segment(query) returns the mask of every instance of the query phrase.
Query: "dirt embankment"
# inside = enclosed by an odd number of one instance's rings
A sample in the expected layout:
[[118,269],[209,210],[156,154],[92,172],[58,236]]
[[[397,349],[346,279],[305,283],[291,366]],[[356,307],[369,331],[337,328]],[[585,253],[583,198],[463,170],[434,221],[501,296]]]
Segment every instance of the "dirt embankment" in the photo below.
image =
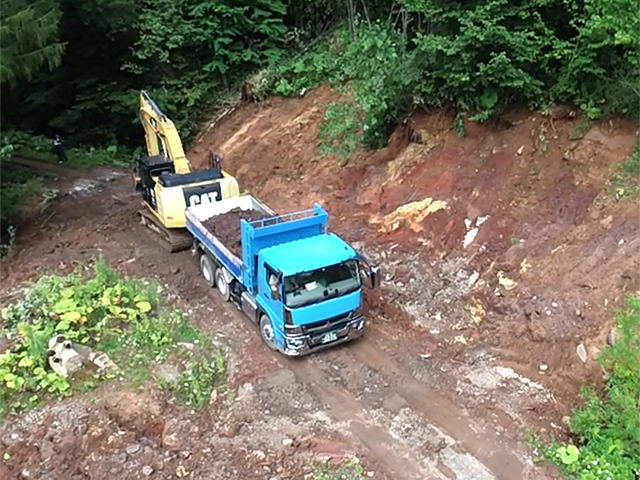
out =
[[[593,361],[610,327],[613,309],[627,292],[638,289],[638,203],[628,199],[617,200],[610,192],[608,184],[613,164],[629,156],[638,137],[637,124],[616,118],[590,124],[585,118],[556,118],[535,113],[515,113],[484,126],[468,122],[464,139],[451,130],[452,117],[416,113],[394,133],[387,148],[374,152],[358,152],[344,168],[336,157],[320,157],[316,130],[323,117],[322,106],[336,97],[324,87],[298,100],[273,99],[265,109],[253,104],[242,107],[205,136],[191,151],[192,163],[199,164],[211,148],[224,157],[225,166],[247,190],[282,213],[321,202],[331,214],[330,226],[351,242],[361,242],[381,263],[387,278],[384,288],[394,293],[396,306],[433,337],[434,343],[447,342],[455,348],[486,345],[506,363],[570,397],[591,373],[599,373]],[[580,342],[592,353],[585,365],[575,353]]]

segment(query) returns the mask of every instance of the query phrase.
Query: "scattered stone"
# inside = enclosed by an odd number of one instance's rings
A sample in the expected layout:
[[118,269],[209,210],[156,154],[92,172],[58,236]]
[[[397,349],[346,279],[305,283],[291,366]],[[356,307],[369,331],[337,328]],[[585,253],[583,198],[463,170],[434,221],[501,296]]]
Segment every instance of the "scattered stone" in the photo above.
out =
[[617,332],[616,328],[612,328],[607,337],[607,344],[614,347],[617,341]]
[[546,310],[545,314],[549,316],[550,314],[551,316],[552,311],[551,313],[551,310]]
[[605,219],[600,220],[600,223],[602,227],[608,229],[612,223],[613,217],[610,215],[604,218]]
[[571,421],[571,417],[567,416],[563,416],[561,420],[563,424],[568,425],[569,425],[570,421]]
[[209,405],[213,405],[217,402],[218,396],[218,394],[217,389],[214,389],[211,394],[210,396]]
[[195,347],[196,346],[192,343],[188,342],[177,342],[176,345],[184,348],[190,351],[193,351]]
[[287,446],[291,446],[293,444],[293,440],[288,438],[286,438],[282,440],[282,445],[286,447]]
[[31,478],[31,474],[28,469],[23,469],[21,473],[22,478]]
[[539,370],[544,372],[548,370],[548,365],[544,364],[542,364],[539,366]]
[[241,427],[241,424],[237,423],[231,423],[225,425],[220,432],[220,435],[227,438],[232,438],[236,436]]
[[552,307],[557,308],[558,308],[558,303],[554,302],[552,302]]
[[120,453],[114,457],[114,460],[118,463],[124,464],[127,460],[127,455],[124,453]]
[[140,451],[141,447],[139,444],[131,444],[127,446],[126,449],[127,454],[132,455],[133,455]]
[[577,354],[583,363],[586,363],[587,357],[587,352],[585,347],[582,343],[577,346],[576,350]]
[[253,392],[253,387],[254,386],[249,383],[243,383],[238,389],[237,394],[237,398],[236,396],[237,401],[241,401],[244,399],[248,398]]
[[179,465],[176,470],[176,474],[180,479],[189,475],[189,473],[185,468],[184,466],[180,465]]
[[153,472],[154,471],[153,468],[147,465],[146,465],[142,467],[142,474],[146,476],[150,476]]
[[177,419],[169,419],[165,424],[162,436],[162,445],[166,448],[172,450],[176,450],[180,448],[181,443],[178,436],[179,425]]
[[531,334],[532,340],[535,342],[539,342],[546,341],[548,336],[546,329],[540,321],[536,320],[532,320],[529,324],[529,330]]
[[582,317],[582,313],[581,310],[577,309],[575,312],[575,315],[579,317]]
[[186,459],[190,457],[191,456],[191,452],[184,450],[179,453],[179,456],[184,459]]
[[524,150],[524,145],[518,148],[517,153],[518,155],[522,155],[522,154]]
[[399,413],[402,409],[408,405],[406,400],[402,397],[396,393],[384,399],[382,404],[383,408],[384,408],[393,412]]

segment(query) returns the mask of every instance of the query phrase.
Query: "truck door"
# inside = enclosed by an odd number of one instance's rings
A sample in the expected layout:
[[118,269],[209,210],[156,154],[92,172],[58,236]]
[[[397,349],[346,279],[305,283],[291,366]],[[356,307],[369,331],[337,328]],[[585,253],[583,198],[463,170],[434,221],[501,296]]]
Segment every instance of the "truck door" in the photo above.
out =
[[266,263],[262,263],[259,272],[259,293],[260,303],[271,320],[276,333],[276,339],[281,338],[281,333],[283,330],[283,322],[282,318],[283,312],[282,289],[282,275]]

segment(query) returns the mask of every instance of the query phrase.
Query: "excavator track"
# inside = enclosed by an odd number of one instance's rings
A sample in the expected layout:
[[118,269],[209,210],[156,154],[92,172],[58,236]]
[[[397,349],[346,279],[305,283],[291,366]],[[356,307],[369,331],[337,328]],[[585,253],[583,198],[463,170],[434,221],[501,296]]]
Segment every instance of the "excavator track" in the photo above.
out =
[[172,253],[186,250],[191,248],[193,244],[193,238],[186,229],[168,229],[161,224],[157,218],[146,209],[142,209],[137,212],[140,217],[142,224],[151,232],[153,232],[155,238],[166,246],[171,254]]

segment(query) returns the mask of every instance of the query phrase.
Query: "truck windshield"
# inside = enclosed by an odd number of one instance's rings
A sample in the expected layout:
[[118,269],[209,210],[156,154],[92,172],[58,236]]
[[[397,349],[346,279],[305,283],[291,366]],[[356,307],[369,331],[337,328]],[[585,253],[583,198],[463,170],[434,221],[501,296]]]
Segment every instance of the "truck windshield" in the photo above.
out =
[[293,276],[285,277],[284,281],[285,289],[285,302],[288,307],[298,307],[308,305],[356,291],[361,285],[358,263],[353,259],[342,263],[308,272],[301,273]]

